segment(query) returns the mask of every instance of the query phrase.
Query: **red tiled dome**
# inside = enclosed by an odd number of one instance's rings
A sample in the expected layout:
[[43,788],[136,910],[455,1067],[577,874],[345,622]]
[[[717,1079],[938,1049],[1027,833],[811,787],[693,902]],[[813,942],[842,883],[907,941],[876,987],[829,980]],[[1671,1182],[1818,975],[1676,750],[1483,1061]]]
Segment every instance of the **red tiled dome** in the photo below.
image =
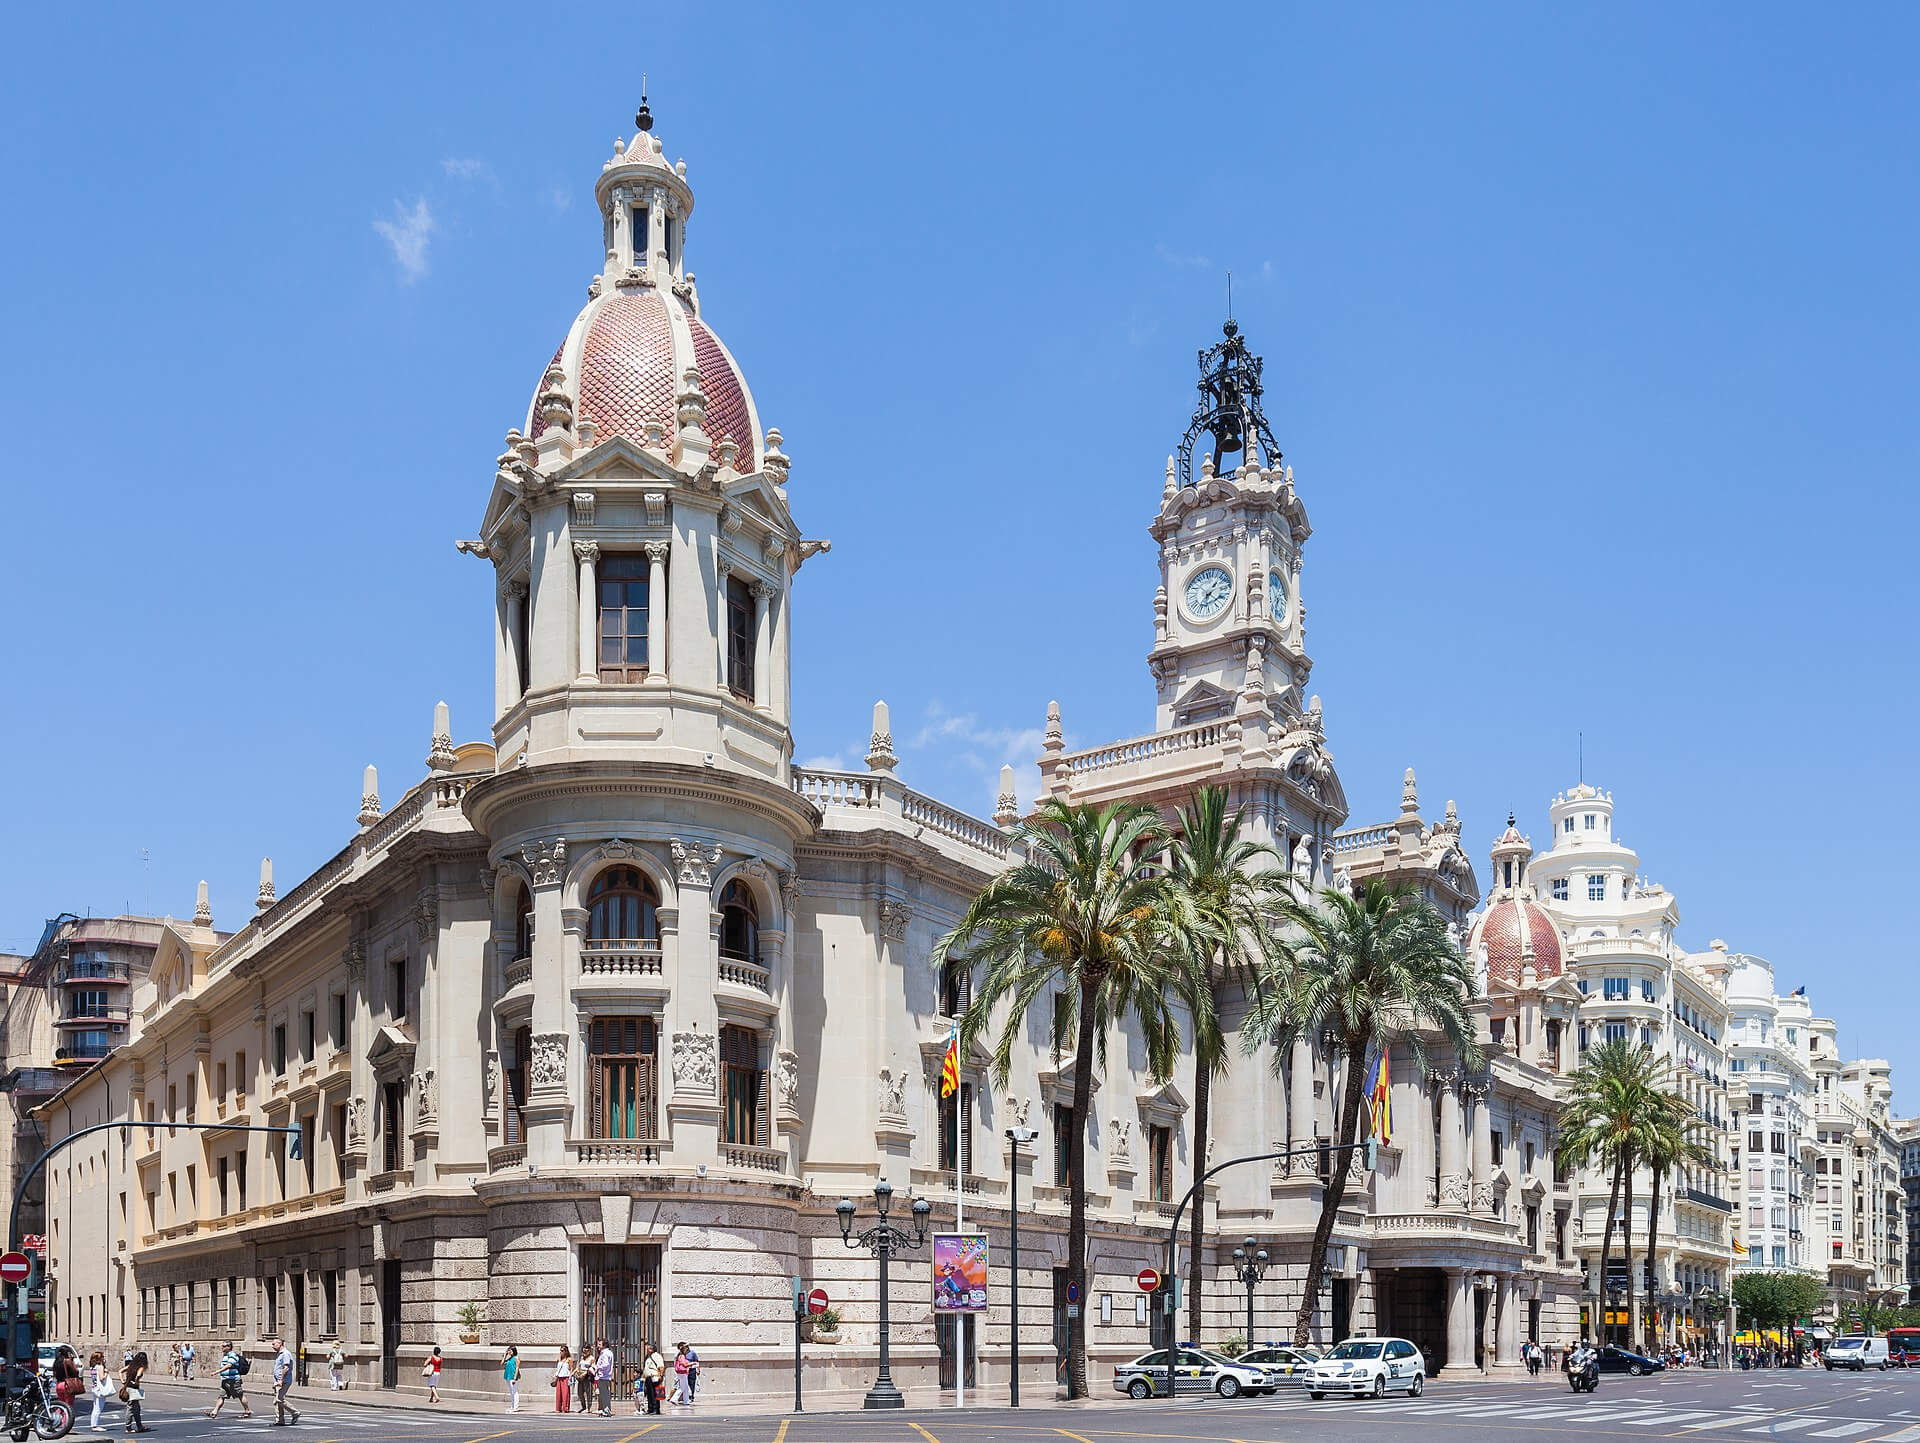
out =
[[1560,975],[1563,969],[1560,941],[1554,924],[1541,908],[1530,902],[1507,899],[1493,903],[1477,927],[1476,941],[1485,944],[1489,980],[1496,978],[1516,984],[1521,980],[1523,952],[1530,941],[1536,978],[1543,980]]
[[[619,288],[589,301],[553,358],[565,375],[563,386],[573,399],[575,419],[593,422],[596,444],[618,436],[643,445],[648,421],[658,421],[668,437],[676,430],[676,400],[685,368],[696,365],[706,403],[702,429],[713,449],[728,437],[739,447],[735,468],[748,473],[757,467],[762,448],[749,391],[724,345],[683,299],[652,287]],[[526,434],[536,440],[545,426],[535,404],[530,404]]]

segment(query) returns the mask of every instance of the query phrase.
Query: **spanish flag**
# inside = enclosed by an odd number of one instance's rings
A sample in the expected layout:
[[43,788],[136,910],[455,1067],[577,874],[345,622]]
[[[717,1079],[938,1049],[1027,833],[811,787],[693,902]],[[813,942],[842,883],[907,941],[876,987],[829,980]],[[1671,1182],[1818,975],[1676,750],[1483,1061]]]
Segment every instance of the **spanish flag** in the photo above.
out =
[[1392,1126],[1388,1055],[1384,1047],[1379,1058],[1370,1098],[1373,1136],[1378,1143],[1385,1145],[1391,1142]]
[[958,1056],[958,1025],[956,1020],[953,1025],[948,1044],[942,1063],[940,1086],[943,1099],[954,1095],[960,1086]]

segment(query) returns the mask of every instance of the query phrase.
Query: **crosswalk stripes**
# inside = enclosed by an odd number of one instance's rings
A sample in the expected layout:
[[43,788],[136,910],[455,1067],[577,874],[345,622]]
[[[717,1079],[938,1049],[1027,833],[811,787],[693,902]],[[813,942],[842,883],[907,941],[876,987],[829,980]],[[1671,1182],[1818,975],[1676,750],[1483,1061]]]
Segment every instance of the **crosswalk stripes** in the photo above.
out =
[[1881,1440],[1880,1443],[1920,1443],[1920,1425],[1914,1425],[1906,1428]]
[[1815,1431],[1808,1436],[1818,1438],[1844,1438],[1879,1428],[1884,1425],[1877,1422],[1853,1422],[1826,1429]]
[[[1814,1414],[1785,1414],[1747,1404],[1681,1408],[1647,1399],[1615,1397],[1537,1406],[1513,1397],[1499,1402],[1470,1398],[1388,1401],[1388,1413],[1438,1421],[1519,1417],[1551,1424],[1581,1418],[1604,1423],[1609,1429],[1646,1428],[1652,1434],[1710,1434],[1734,1431],[1750,1434],[1795,1435],[1800,1439],[1856,1440],[1860,1443],[1920,1443],[1920,1423],[1907,1423],[1906,1418],[1877,1421],[1848,1420]],[[1285,1405],[1291,1411],[1303,1409],[1326,1412],[1351,1406],[1346,1400],[1315,1403],[1301,1398]],[[1897,1422],[1908,1425],[1885,1437],[1868,1440],[1861,1437]]]

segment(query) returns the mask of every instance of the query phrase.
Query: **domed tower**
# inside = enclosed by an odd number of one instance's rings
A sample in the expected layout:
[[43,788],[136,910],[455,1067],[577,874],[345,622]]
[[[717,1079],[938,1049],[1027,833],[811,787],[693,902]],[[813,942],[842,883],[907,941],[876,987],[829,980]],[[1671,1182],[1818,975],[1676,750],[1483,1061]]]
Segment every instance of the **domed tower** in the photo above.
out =
[[1492,884],[1487,905],[1470,934],[1468,951],[1486,995],[1494,1039],[1514,1048],[1524,1060],[1557,1072],[1562,1066],[1567,1037],[1578,1011],[1579,993],[1565,973],[1560,936],[1550,916],[1535,902],[1527,873],[1533,850],[1510,813],[1507,826],[1490,851]]
[[[544,1177],[580,1164],[590,1141],[672,1138],[676,1162],[703,1166],[730,1146],[757,1149],[741,1166],[784,1174],[779,1129],[766,1108],[767,1076],[790,1055],[792,996],[785,955],[795,848],[819,816],[790,786],[789,589],[802,561],[828,544],[803,540],[788,508],[789,469],[778,431],[764,428],[741,369],[706,320],[687,260],[694,199],[683,162],[669,163],[643,103],[635,135],[616,142],[593,187],[603,259],[499,459],[479,537],[460,544],[497,568],[495,773],[466,792],[465,810],[492,845],[494,932],[487,978],[504,1092],[488,1104],[503,1145],[519,1145]],[[723,1108],[721,1074],[758,1076],[758,1103],[737,1117]],[[622,1104],[606,1101],[602,1056],[618,1034]]]

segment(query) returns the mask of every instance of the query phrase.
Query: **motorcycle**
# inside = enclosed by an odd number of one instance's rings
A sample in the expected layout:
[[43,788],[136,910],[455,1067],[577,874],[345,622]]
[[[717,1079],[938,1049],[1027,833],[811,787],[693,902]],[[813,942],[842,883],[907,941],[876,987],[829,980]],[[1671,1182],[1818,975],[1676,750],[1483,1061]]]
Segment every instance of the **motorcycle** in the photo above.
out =
[[1599,1372],[1596,1359],[1590,1355],[1581,1367],[1575,1368],[1570,1359],[1566,1367],[1566,1373],[1571,1390],[1576,1393],[1584,1392],[1591,1393],[1597,1389],[1599,1378]]
[[73,1427],[73,1412],[69,1404],[53,1396],[45,1381],[36,1373],[28,1373],[18,1388],[7,1388],[4,1413],[0,1415],[0,1427],[9,1433],[14,1443],[24,1443],[30,1432],[49,1443],[66,1436]]

